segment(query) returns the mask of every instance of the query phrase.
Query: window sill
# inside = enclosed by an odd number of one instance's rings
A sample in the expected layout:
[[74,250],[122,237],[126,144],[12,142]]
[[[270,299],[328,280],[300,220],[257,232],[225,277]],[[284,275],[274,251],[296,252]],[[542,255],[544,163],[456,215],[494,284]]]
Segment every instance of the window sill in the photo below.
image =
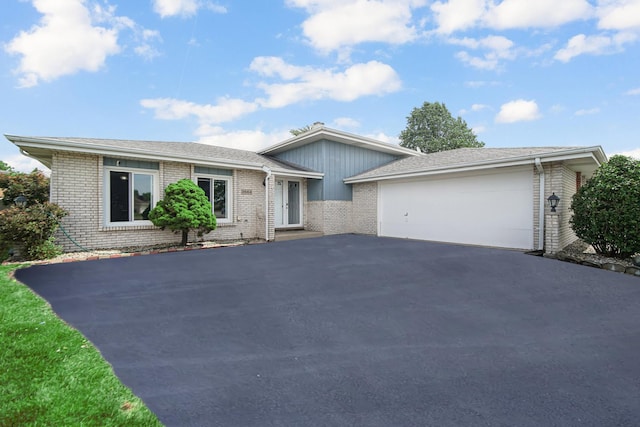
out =
[[99,231],[126,231],[145,230],[160,229],[152,224],[128,224],[126,225],[109,225],[100,227]]

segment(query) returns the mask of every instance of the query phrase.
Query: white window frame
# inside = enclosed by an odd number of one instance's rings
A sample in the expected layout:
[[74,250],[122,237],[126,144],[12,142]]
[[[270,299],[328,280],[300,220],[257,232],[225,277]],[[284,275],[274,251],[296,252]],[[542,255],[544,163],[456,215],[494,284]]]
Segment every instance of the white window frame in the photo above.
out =
[[[198,178],[208,179],[212,180],[211,194],[213,194],[213,189],[215,181],[226,181],[226,191],[227,195],[226,206],[227,213],[226,218],[220,218],[216,216],[216,220],[217,224],[228,224],[233,223],[233,177],[226,175],[218,175],[210,174],[199,173],[195,174],[193,180],[196,185],[198,185]],[[212,206],[212,212],[215,216],[215,208],[213,202],[211,202]]]
[[[159,171],[147,169],[109,166],[104,166],[104,186],[103,203],[104,207],[103,211],[104,219],[104,223],[106,227],[148,226],[154,226],[150,220],[136,220],[111,222],[111,203],[110,196],[111,192],[110,183],[110,172],[116,172],[134,174],[138,174],[151,175],[153,180],[152,187],[152,210],[160,199],[159,182]],[[130,211],[128,215],[132,216],[131,207],[134,206],[133,194],[129,194],[129,207]]]

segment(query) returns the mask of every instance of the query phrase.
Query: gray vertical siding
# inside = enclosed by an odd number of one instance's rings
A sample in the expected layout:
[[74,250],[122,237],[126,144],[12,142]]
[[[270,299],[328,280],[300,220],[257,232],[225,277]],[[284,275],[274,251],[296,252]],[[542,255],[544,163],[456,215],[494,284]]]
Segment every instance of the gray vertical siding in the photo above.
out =
[[363,148],[335,142],[328,140],[323,140],[275,155],[279,159],[299,165],[325,174],[323,181],[308,179],[308,190],[307,197],[309,201],[328,200],[352,200],[352,187],[343,183],[343,179],[357,174],[397,159],[399,157]]

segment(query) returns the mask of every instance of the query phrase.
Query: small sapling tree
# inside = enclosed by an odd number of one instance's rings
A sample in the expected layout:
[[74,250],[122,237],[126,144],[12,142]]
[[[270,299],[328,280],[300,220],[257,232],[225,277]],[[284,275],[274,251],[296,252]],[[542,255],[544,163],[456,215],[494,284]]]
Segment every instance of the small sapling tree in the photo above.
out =
[[149,219],[157,226],[163,229],[167,228],[173,231],[182,233],[181,245],[186,247],[189,232],[194,229],[200,237],[216,228],[216,218],[212,211],[212,206],[204,191],[189,179],[183,179],[166,187],[165,195],[149,213]]
[[625,258],[640,252],[640,161],[624,156],[616,155],[598,169],[590,180],[576,192],[572,200],[571,207],[573,214],[571,225],[577,237],[590,244],[598,254],[612,257]]

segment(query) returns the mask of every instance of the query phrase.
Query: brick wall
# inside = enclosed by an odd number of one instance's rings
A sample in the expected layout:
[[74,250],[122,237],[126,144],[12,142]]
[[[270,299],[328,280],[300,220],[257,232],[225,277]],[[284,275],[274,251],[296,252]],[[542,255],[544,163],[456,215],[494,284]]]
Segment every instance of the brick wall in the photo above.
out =
[[324,232],[324,201],[307,201],[305,197],[304,209],[304,213],[305,229],[311,231]]
[[305,230],[322,232],[324,235],[337,234],[353,233],[353,202],[347,201],[328,200],[326,201],[313,201],[305,203]]
[[[75,241],[82,246],[91,249],[168,244],[180,243],[180,235],[151,226],[142,226],[106,227],[104,215],[104,170],[101,156],[72,153],[56,153],[52,158],[51,189],[51,201],[58,204],[70,213],[62,221],[62,225]],[[217,229],[202,238],[206,240],[226,240],[264,238],[264,173],[259,171],[235,170],[233,177],[233,215],[232,222],[228,224],[220,223]],[[167,185],[184,178],[193,179],[193,169],[191,165],[171,162],[161,162],[159,171],[160,197]],[[55,235],[65,251],[75,251],[80,250],[60,231]],[[191,242],[197,239],[194,232],[190,237]],[[270,188],[272,196],[274,187],[271,182]],[[271,209],[270,216],[272,222],[273,214]]]
[[576,191],[576,172],[571,169],[561,162],[554,162],[544,168],[547,173],[547,179],[545,183],[545,198],[549,197],[554,192],[560,199],[560,201],[555,214],[550,213],[548,205],[545,208],[548,219],[551,214],[552,222],[545,224],[545,250],[549,253],[554,253],[560,250],[577,239],[570,225],[570,219],[572,215],[570,208],[572,198]]
[[353,232],[359,234],[377,235],[377,221],[378,183],[362,183],[353,185],[353,210],[354,214],[353,227]]

